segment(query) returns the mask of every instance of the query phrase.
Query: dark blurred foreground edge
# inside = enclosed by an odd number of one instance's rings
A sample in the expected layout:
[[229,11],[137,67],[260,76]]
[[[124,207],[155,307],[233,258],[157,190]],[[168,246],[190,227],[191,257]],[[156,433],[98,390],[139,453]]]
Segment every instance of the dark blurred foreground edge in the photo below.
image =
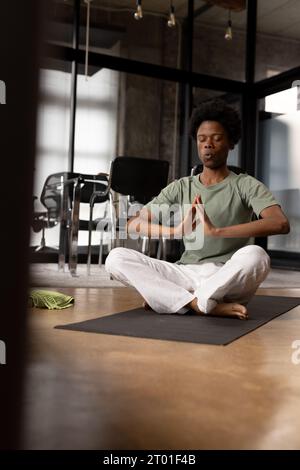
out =
[[24,355],[24,346],[26,339],[26,296],[28,281],[28,259],[29,233],[32,199],[32,190],[35,146],[36,113],[38,81],[38,58],[41,45],[39,34],[41,23],[40,17],[43,6],[43,0],[28,0],[15,2],[9,1],[1,2],[0,29],[0,77],[1,93],[0,116],[0,153],[1,157],[0,206],[1,223],[0,238],[2,275],[0,285],[1,298],[0,327],[0,449],[17,449],[20,445],[20,430],[23,389]]

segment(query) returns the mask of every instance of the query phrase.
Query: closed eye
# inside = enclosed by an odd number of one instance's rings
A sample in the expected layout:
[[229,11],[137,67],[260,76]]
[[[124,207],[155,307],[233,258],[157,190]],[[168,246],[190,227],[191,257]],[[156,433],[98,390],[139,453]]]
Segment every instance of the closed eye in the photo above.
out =
[[207,136],[201,135],[197,136],[197,138],[198,142],[202,143],[209,139],[213,140],[215,142],[219,142],[223,140],[223,135],[221,134],[215,134],[211,136]]

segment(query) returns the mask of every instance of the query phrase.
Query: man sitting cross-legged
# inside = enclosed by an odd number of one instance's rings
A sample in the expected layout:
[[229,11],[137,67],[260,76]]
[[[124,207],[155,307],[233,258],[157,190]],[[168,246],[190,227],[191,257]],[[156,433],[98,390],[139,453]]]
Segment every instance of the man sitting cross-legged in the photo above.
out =
[[[145,206],[137,216],[131,218],[128,223],[128,232],[139,231],[139,233],[153,237],[183,237],[185,250],[179,261],[175,263],[154,259],[134,250],[123,248],[116,248],[111,251],[106,260],[106,270],[120,281],[137,289],[144,299],[146,308],[151,308],[158,313],[185,313],[192,308],[197,314],[209,314],[247,319],[247,304],[269,272],[271,259],[261,247],[254,245],[254,237],[289,233],[289,222],[272,194],[263,184],[253,177],[246,174],[236,174],[230,171],[227,166],[228,153],[240,139],[241,125],[238,113],[231,107],[221,101],[217,100],[204,104],[194,111],[191,120],[191,135],[196,139],[199,157],[204,167],[201,175],[184,177],[171,183],[153,200]],[[182,209],[183,215],[180,223],[173,227],[158,223],[156,218],[157,208],[162,208],[161,214],[167,208],[176,205]],[[252,216],[254,212],[261,219],[253,221]]]

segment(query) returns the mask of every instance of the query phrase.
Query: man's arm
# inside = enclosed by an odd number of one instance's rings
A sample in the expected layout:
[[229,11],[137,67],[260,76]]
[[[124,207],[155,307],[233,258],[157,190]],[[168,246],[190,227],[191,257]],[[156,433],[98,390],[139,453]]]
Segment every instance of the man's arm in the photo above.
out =
[[279,205],[273,205],[262,210],[260,214],[261,219],[247,223],[218,228],[213,226],[205,213],[202,217],[204,216],[205,234],[208,235],[220,238],[238,238],[261,237],[279,234],[288,234],[290,230],[290,225],[288,220]]
[[154,238],[166,237],[167,238],[173,238],[174,234],[174,229],[171,227],[161,225],[153,222],[153,216],[150,210],[145,207],[135,216],[131,217],[127,223],[127,233],[140,233],[138,234]]
[[156,238],[163,237],[172,239],[175,238],[180,238],[191,233],[195,228],[199,221],[196,220],[196,216],[197,196],[196,196],[187,212],[180,223],[176,227],[172,227],[155,223],[153,215],[149,209],[145,207],[135,216],[130,218],[127,224],[127,229],[128,233],[137,233],[140,235],[145,235],[149,237]]

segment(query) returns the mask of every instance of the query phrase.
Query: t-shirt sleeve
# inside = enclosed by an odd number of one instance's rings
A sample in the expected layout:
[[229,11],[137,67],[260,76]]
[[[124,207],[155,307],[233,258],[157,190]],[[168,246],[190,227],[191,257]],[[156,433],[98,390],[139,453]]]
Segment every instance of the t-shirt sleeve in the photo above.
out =
[[157,196],[144,206],[153,214],[155,220],[162,222],[162,219],[168,219],[168,215],[170,212],[170,206],[174,207],[180,203],[181,186],[179,180],[175,180],[175,181],[171,183],[167,186],[160,192],[158,196]]
[[240,180],[239,188],[242,195],[243,200],[247,206],[252,208],[258,218],[262,210],[268,207],[275,205],[280,205],[271,192],[263,183],[259,181],[255,178],[248,175]]

